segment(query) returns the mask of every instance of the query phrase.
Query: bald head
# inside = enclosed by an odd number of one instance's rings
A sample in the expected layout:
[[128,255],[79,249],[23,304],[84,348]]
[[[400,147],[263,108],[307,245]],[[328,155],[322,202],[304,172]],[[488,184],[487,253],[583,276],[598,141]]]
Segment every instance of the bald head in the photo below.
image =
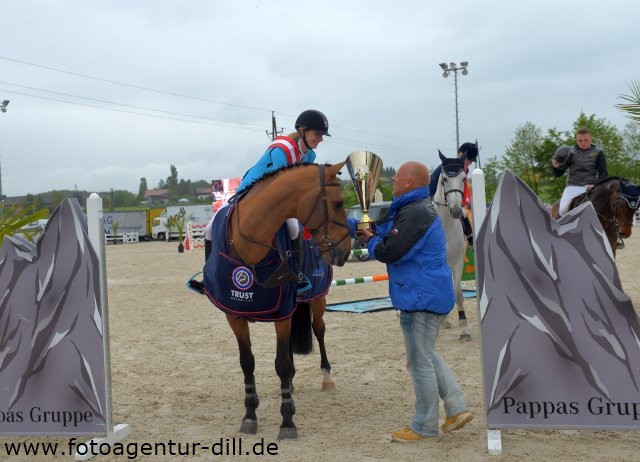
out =
[[419,162],[411,161],[401,165],[394,176],[394,186],[393,195],[396,197],[411,191],[420,187],[424,187],[428,185],[430,179],[428,169],[425,165]]

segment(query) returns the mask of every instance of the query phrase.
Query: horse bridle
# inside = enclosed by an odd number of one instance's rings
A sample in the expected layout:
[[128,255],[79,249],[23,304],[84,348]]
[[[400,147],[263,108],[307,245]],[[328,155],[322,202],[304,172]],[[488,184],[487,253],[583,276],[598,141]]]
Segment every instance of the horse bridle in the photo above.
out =
[[[306,220],[301,223],[308,223],[311,219],[318,205],[322,200],[323,206],[323,220],[320,226],[316,228],[308,228],[309,232],[313,235],[321,249],[321,253],[325,253],[329,251],[334,251],[339,244],[350,235],[348,226],[335,220],[329,218],[326,193],[326,186],[339,187],[340,182],[325,182],[324,175],[325,165],[319,165],[320,190]],[[270,244],[266,244],[258,241],[244,234],[240,228],[239,215],[239,202],[236,206],[236,223],[239,235],[245,240],[254,244],[273,250],[279,250]],[[346,228],[345,234],[341,239],[334,243],[332,238],[328,232],[328,226],[330,222]],[[324,229],[325,234],[318,239],[316,236],[320,231],[320,229]],[[233,246],[233,241],[228,242]]]
[[[637,210],[639,205],[638,198],[625,197],[619,189],[616,193],[616,198],[610,206],[612,213],[612,218],[603,215],[594,208],[599,218],[603,221],[611,223],[615,225],[617,239],[619,248],[624,248],[624,243],[620,231],[620,226],[622,225],[633,226],[633,220],[630,221],[619,218],[618,214],[620,199],[624,200],[629,208],[633,211]],[[585,196],[585,199],[591,200],[589,196],[594,189],[593,187]]]
[[443,167],[440,177],[439,181],[442,186],[445,201],[444,203],[440,203],[435,200],[435,198],[432,199],[433,203],[440,206],[444,206],[449,207],[448,203],[447,194],[458,192],[464,197],[464,191],[456,188],[456,189],[445,190],[445,181],[446,177],[454,178],[462,172],[465,172],[463,168],[458,169],[454,172],[447,172]]
[[[306,225],[308,230],[317,242],[322,254],[329,251],[333,251],[342,241],[350,236],[350,232],[348,226],[329,217],[326,193],[326,186],[336,187],[340,187],[340,182],[325,182],[324,175],[324,165],[319,165],[320,188],[320,192],[313,205],[306,220],[303,221],[303,224],[308,224],[317,208],[318,203],[322,201],[323,207],[323,217],[322,224],[316,228],[311,228]],[[333,238],[329,235],[328,228],[329,223],[333,223],[346,229],[345,235],[340,238],[337,242],[333,243]],[[319,238],[316,237],[322,228],[326,233]]]

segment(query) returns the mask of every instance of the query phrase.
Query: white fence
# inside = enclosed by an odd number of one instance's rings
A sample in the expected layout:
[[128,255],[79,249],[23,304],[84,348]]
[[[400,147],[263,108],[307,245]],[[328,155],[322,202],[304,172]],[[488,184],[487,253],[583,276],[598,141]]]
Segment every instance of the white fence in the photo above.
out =
[[117,243],[119,242],[125,244],[131,243],[135,243],[139,242],[139,232],[128,232],[130,233],[115,234],[117,235],[111,234],[105,234],[105,243],[109,244],[110,243]]

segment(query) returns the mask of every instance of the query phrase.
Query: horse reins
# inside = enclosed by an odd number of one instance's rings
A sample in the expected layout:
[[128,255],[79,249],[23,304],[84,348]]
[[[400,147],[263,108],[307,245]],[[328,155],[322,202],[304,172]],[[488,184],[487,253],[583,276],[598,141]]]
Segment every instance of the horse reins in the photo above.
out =
[[[308,223],[312,217],[317,207],[318,203],[322,201],[324,215],[322,224],[317,228],[312,229],[308,228],[310,233],[315,237],[322,227],[325,229],[326,234],[319,239],[317,239],[322,253],[329,251],[333,251],[342,241],[350,235],[348,226],[335,220],[329,218],[325,187],[330,186],[339,187],[341,183],[335,182],[325,182],[324,177],[324,165],[319,165],[320,191],[313,205],[310,210],[308,217],[302,223]],[[245,240],[251,243],[273,250],[280,250],[271,245],[258,241],[244,234],[240,226],[239,215],[239,201],[235,207],[236,223],[239,235]],[[344,236],[335,243],[328,233],[328,227],[329,221],[333,223],[346,228],[347,230]],[[229,240],[229,244],[233,249],[233,240]],[[290,256],[291,252],[287,250],[287,256]]]
[[[340,186],[340,182],[324,182],[324,165],[320,165],[319,173],[320,177],[320,184],[321,188],[320,193],[317,197],[313,207],[310,210],[309,216],[307,218],[303,223],[308,223],[316,209],[318,202],[322,201],[324,217],[321,226],[317,228],[308,228],[308,230],[316,240],[321,249],[321,253],[325,253],[329,251],[334,251],[335,249],[342,241],[350,236],[350,232],[348,226],[329,217],[326,193],[326,186],[338,187]],[[345,235],[335,243],[328,232],[328,225],[330,222],[342,227],[346,228]],[[317,239],[316,236],[320,230],[320,227],[324,229],[326,234]]]
[[458,192],[464,197],[464,191],[456,188],[456,189],[445,190],[445,180],[447,176],[454,177],[460,174],[464,170],[461,170],[454,175],[450,175],[443,171],[441,174],[440,183],[441,183],[445,202],[443,203],[437,202],[433,197],[432,202],[437,205],[448,207],[448,203],[447,196],[448,194]]
[[[625,200],[630,209],[634,210],[626,197],[618,190],[616,193],[616,199],[610,206],[612,213],[612,218],[606,216],[601,213],[594,207],[594,209],[599,218],[603,221],[611,223],[615,225],[617,241],[618,241],[618,248],[624,248],[624,242],[620,232],[620,225],[633,226],[633,221],[622,219],[618,217],[618,211],[620,199]],[[591,201],[590,196],[595,187],[585,193],[585,200]]]

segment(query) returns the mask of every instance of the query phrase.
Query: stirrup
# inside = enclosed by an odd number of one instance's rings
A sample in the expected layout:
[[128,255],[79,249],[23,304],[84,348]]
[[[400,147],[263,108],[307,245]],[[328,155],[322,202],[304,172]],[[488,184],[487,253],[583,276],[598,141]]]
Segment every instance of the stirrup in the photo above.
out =
[[308,278],[304,274],[300,272],[297,277],[297,282],[296,291],[297,295],[300,295],[305,293],[311,290],[312,286],[312,285]]
[[186,286],[188,288],[199,294],[204,295],[205,291],[203,281],[198,281],[194,278],[200,274],[202,274],[202,272],[200,272],[195,274],[187,281]]

